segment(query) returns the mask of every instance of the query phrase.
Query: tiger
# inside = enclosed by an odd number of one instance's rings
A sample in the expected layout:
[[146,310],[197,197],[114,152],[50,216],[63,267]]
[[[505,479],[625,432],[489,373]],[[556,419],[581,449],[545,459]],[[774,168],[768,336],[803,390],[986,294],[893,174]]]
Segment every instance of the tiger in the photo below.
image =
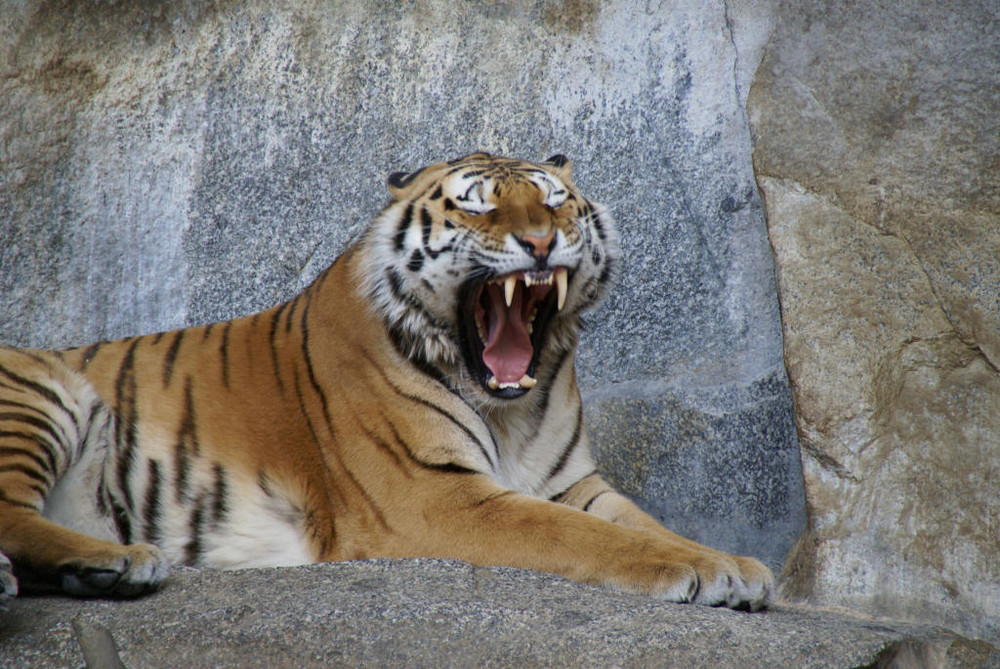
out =
[[[771,603],[775,577],[759,560],[723,553],[672,533],[602,479],[591,455],[574,367],[583,314],[605,296],[620,274],[620,237],[609,210],[583,196],[571,181],[571,162],[560,154],[538,164],[481,152],[388,177],[389,202],[354,243],[296,297],[261,313],[229,321],[59,350],[0,348],[0,547],[24,591],[54,591],[82,597],[131,597],[153,592],[169,577],[171,565],[231,569],[375,558],[447,557],[482,566],[509,566],[549,572],[577,581],[682,602],[757,611]],[[0,570],[10,596],[15,581]]]

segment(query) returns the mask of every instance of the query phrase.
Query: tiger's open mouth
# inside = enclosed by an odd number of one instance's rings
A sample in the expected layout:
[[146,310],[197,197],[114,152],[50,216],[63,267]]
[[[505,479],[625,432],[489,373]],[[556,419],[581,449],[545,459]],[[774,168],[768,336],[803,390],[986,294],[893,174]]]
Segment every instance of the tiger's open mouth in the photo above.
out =
[[545,332],[553,315],[561,309],[566,299],[568,271],[564,266],[551,270],[515,272],[486,282],[468,282],[463,289],[462,310],[466,363],[470,371],[486,391],[497,397],[512,399],[523,395],[537,383],[534,377],[538,354],[544,343]]

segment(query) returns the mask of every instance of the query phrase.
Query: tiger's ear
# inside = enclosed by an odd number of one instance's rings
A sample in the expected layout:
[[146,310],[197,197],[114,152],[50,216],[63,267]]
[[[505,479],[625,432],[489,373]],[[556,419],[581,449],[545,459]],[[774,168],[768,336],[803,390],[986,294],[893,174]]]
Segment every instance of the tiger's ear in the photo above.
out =
[[555,154],[547,159],[544,163],[548,166],[554,167],[557,175],[561,178],[569,181],[571,177],[571,162],[564,154]]
[[448,168],[448,163],[437,163],[420,168],[413,172],[397,172],[390,175],[387,179],[387,186],[394,200],[402,200],[427,187],[429,183],[440,176]]
[[425,167],[409,173],[405,172],[397,172],[390,175],[387,180],[387,186],[394,199],[403,199],[409,191],[416,180],[427,168]]

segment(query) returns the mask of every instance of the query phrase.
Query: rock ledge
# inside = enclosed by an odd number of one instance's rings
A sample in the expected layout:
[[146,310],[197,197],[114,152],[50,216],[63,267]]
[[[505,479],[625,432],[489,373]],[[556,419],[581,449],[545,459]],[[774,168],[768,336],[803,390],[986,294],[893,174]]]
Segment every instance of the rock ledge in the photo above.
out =
[[81,666],[80,641],[101,651],[92,639],[109,630],[126,667],[227,666],[303,667],[308,666],[397,666],[420,667],[472,666],[771,667],[1000,666],[1000,652],[985,642],[972,641],[932,626],[872,620],[804,607],[781,605],[759,614],[663,603],[649,598],[580,585],[552,575],[508,568],[480,568],[453,560],[376,560],[230,572],[178,569],[157,595],[133,601],[73,600],[60,597],[17,598],[0,617],[0,667]]

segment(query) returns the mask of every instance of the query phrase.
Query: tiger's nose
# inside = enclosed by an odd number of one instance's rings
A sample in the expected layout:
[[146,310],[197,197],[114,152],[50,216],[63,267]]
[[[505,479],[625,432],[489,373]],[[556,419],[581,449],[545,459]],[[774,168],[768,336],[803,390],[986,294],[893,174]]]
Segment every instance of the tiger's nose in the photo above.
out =
[[555,232],[551,231],[546,236],[526,235],[522,235],[518,237],[518,241],[525,249],[530,254],[541,260],[546,259],[553,248],[555,244]]

